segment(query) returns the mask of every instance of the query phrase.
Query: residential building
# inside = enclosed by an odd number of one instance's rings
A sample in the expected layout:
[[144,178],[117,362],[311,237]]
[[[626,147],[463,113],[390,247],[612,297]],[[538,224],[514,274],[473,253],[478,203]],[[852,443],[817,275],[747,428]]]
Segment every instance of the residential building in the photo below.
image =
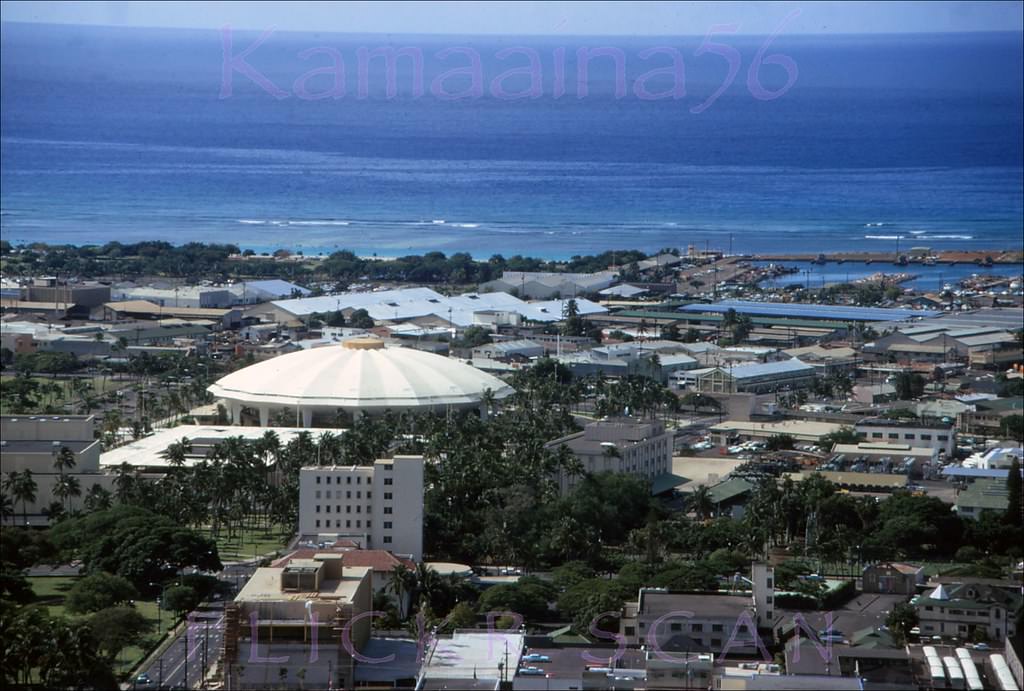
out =
[[898,562],[883,562],[865,567],[862,576],[862,591],[868,593],[901,594],[911,596],[917,592],[917,586],[925,582],[924,567]]
[[727,650],[730,654],[745,655],[759,655],[757,629],[771,625],[773,615],[774,585],[773,569],[764,564],[754,563],[752,570],[752,594],[690,593],[672,592],[664,588],[640,588],[637,601],[625,603],[620,620],[620,631],[629,645],[645,645],[652,650],[721,653]]
[[[547,443],[545,447],[553,451],[565,445],[582,464],[584,472],[590,474],[605,472],[628,474],[651,481],[660,475],[671,472],[673,437],[661,421],[629,418],[611,418],[588,423],[582,430]],[[582,476],[573,476],[561,471],[556,479],[563,494],[569,492],[582,480]]]
[[1024,414],[1024,397],[1001,398],[986,400],[978,400],[973,403],[974,410],[965,411],[957,416],[958,427],[964,434],[985,435],[990,437],[998,436],[1003,419],[1010,416]]
[[[50,521],[46,511],[53,502],[63,504],[67,510],[81,508],[84,496],[96,485],[106,490],[112,490],[113,477],[99,473],[99,460],[101,444],[95,437],[95,417],[90,415],[34,416],[0,415],[0,475],[7,482],[10,473],[28,473],[36,486],[34,501],[20,501],[15,491],[8,489],[7,494],[12,497],[14,513],[8,520],[12,524],[45,525]],[[79,494],[70,493],[66,498],[62,498],[58,486],[63,476],[69,484],[77,485]],[[63,453],[72,462],[71,466],[58,471],[56,463]]]
[[978,519],[986,510],[1001,515],[1006,511],[1009,503],[1009,495],[1005,479],[981,478],[971,483],[964,489],[958,492],[955,501],[955,509],[959,515],[965,518]]
[[922,636],[956,637],[962,640],[970,640],[979,632],[992,641],[999,643],[1016,634],[1015,614],[1022,601],[1019,587],[1008,589],[981,583],[966,582],[955,584],[942,584],[924,596],[911,601],[917,611]]
[[397,456],[392,459],[379,459],[371,466],[310,466],[300,469],[299,486],[299,534],[305,536],[327,535],[355,539],[364,549],[384,549],[420,562],[423,550],[424,484],[424,459],[420,456]]
[[353,654],[364,649],[371,632],[373,588],[371,567],[344,567],[341,554],[323,552],[308,559],[295,559],[280,567],[258,568],[231,603],[225,607],[222,659],[227,688],[279,688],[283,677],[299,678],[312,688],[352,688],[355,664]]
[[915,419],[868,418],[857,422],[855,428],[857,435],[866,442],[884,442],[896,444],[908,444],[913,447],[924,447],[937,449],[940,456],[950,457],[955,453],[956,439],[956,431],[952,422],[926,421]]

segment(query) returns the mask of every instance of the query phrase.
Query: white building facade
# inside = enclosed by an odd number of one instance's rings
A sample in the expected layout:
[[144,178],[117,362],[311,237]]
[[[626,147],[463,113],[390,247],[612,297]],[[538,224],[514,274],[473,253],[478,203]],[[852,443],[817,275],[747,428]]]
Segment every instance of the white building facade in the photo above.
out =
[[305,536],[327,535],[354,539],[365,549],[383,549],[421,561],[423,548],[424,490],[424,459],[420,456],[397,456],[392,459],[379,459],[371,466],[311,466],[300,469],[299,532]]

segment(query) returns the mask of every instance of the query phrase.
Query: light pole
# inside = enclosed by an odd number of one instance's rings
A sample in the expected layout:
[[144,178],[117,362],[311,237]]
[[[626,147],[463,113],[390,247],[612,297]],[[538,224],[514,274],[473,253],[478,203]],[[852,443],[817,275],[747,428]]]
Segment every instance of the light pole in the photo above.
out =
[[157,606],[158,622],[158,634],[162,634],[162,617],[161,613],[163,596],[166,585],[150,582],[149,586],[158,586],[160,589],[160,594],[157,598],[156,602]]

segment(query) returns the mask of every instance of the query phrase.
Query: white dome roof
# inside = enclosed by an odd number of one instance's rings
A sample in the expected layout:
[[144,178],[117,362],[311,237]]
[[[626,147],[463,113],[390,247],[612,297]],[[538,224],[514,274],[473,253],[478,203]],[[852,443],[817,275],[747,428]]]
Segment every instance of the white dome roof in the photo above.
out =
[[515,392],[505,382],[466,364],[428,352],[402,347],[383,347],[383,342],[360,339],[335,346],[325,346],[283,355],[247,367],[223,377],[207,389],[216,396],[249,405],[376,410],[440,406],[478,406],[485,390],[490,389],[497,400]]

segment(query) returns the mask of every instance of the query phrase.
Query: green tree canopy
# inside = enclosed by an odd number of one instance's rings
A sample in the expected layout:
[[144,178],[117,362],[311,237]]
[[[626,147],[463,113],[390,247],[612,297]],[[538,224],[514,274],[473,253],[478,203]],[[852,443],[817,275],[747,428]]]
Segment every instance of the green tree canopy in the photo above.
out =
[[70,590],[66,599],[66,606],[69,611],[76,613],[89,613],[115,607],[138,598],[138,591],[126,578],[103,572],[96,572],[88,575],[76,581]]

